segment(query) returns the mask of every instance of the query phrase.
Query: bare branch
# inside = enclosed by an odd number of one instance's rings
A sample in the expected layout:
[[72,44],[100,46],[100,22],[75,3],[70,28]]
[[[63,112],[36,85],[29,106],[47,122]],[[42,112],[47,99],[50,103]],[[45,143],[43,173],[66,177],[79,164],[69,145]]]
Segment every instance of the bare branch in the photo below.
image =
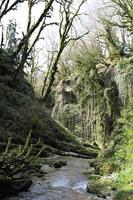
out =
[[0,12],[1,10],[0,15],[0,22],[2,18],[8,13],[12,10],[15,10],[17,6],[19,3],[22,3],[27,0],[15,0],[11,5],[10,2],[12,1],[8,0],[3,0],[0,5]]
[[67,45],[70,41],[76,41],[84,37],[84,36],[89,34],[90,32],[91,31],[87,31],[87,32],[77,37],[73,37],[66,41]]

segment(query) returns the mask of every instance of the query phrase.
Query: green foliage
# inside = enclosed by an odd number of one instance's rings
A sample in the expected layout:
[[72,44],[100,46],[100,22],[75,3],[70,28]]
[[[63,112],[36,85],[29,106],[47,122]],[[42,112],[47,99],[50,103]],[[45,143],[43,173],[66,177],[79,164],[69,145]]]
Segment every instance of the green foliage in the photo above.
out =
[[131,69],[132,71],[133,61],[133,56],[129,58],[125,58],[119,61],[121,62],[118,63],[118,66],[122,71],[123,69],[126,70],[128,73]]
[[122,135],[122,146],[117,150],[115,154],[115,158],[120,160],[121,162],[121,169],[118,174],[118,178],[116,182],[117,187],[120,188],[121,191],[126,191],[126,193],[128,189],[130,193],[131,189],[133,192],[133,188],[131,186],[133,182],[133,145],[133,103],[129,105],[128,108],[123,111],[122,115],[123,119],[124,127]]
[[132,35],[133,31],[133,4],[132,0],[112,0],[113,4],[114,3],[116,10],[117,15],[120,16],[121,20],[119,21],[121,21],[121,25],[117,25],[121,27],[121,26],[127,28],[128,32],[129,30]]
[[[93,47],[89,48],[85,51],[82,52],[78,54],[75,60],[76,64],[74,71],[74,75],[75,74],[79,77],[77,83],[75,87],[75,91],[77,95],[78,97],[79,95],[79,104],[82,107],[86,106],[90,100],[91,99],[95,98],[94,95],[101,97],[102,93],[101,86],[99,83],[98,78],[100,79],[100,75],[98,74],[98,70],[96,66],[99,62],[102,57],[102,54],[100,48],[91,48]],[[94,94],[95,93],[97,94]]]
[[111,24],[110,20],[104,19],[102,21],[104,28],[103,34],[102,37],[105,43],[107,49],[109,53],[109,57],[112,59],[118,59],[120,56],[120,42],[114,30],[113,31],[113,26]]
[[96,66],[99,62],[100,59],[102,55],[100,49],[98,48],[91,48],[89,49],[88,49],[84,52],[81,53],[77,55],[76,60],[76,64],[75,71],[77,75],[80,75],[81,79],[81,84],[79,83],[80,84],[79,86],[80,88],[80,85],[84,86],[84,89],[88,90],[88,88],[92,83],[96,77]]

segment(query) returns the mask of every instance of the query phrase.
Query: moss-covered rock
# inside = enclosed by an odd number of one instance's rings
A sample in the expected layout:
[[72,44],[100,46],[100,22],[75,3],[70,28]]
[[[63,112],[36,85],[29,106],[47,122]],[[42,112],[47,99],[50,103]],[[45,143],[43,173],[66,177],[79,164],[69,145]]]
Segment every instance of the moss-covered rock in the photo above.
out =
[[[105,144],[109,139],[115,127],[116,121],[120,117],[121,101],[119,95],[118,87],[115,80],[114,75],[115,77],[114,70],[111,66],[106,71],[106,73],[101,73],[100,70],[93,68],[93,70],[91,65],[87,66],[88,62],[86,59],[86,63],[81,63],[85,65],[83,71],[88,67],[86,74],[79,74],[79,76],[72,76],[68,79],[61,81],[57,87],[55,98],[55,105],[53,111],[53,116],[58,120],[78,137],[90,143],[97,143],[102,149],[105,145]],[[67,100],[68,96],[66,97],[64,94],[68,89],[74,94],[77,101],[70,100],[74,98],[69,98],[69,101]]]
[[108,196],[112,196],[111,183],[112,182],[107,179],[104,180],[104,181],[101,179],[99,179],[95,177],[96,178],[91,179],[87,186],[87,192],[90,193],[95,194],[100,197],[105,198]]

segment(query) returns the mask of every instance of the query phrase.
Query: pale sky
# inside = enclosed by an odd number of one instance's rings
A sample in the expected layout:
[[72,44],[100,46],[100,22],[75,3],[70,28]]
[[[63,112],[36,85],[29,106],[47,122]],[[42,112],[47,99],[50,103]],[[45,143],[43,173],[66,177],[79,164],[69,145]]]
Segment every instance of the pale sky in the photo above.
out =
[[[101,4],[102,0],[87,0],[87,1],[82,7],[80,13],[86,13],[87,15],[88,16],[83,15],[81,18],[82,25],[81,27],[81,23],[77,22],[79,23],[76,22],[76,28],[78,33],[81,34],[89,30],[93,31],[92,30],[96,25],[96,17],[95,15],[97,8],[101,6]],[[42,49],[40,55],[42,62],[42,66],[44,63],[45,58],[46,60],[46,52],[51,49],[51,47],[58,39],[58,34],[55,27],[51,27],[47,29],[46,30],[44,34],[43,32],[44,41],[40,41],[38,47]],[[18,31],[21,35],[23,31],[24,32],[25,32],[27,21],[27,12],[26,5],[22,4],[21,4],[18,9],[17,11],[14,11],[7,15],[4,19],[4,24],[8,24],[9,20],[15,18],[17,22],[18,26]],[[40,6],[39,7],[40,3],[33,11],[34,18],[37,19],[41,12],[43,8],[44,7]],[[56,16],[58,12],[57,13],[55,8],[54,15],[54,19],[56,19]]]
[[[17,22],[19,30],[22,31],[24,31],[26,27],[27,19],[27,12],[26,5],[22,4],[21,3],[17,11],[14,11],[7,15],[4,19],[4,23],[7,24],[8,24],[9,19],[11,19],[15,18]],[[102,0],[87,0],[87,1],[82,7],[80,12],[82,13],[86,13],[89,15],[85,17],[84,15],[82,18],[82,22],[86,24],[87,25],[88,21],[90,24],[92,20],[95,16],[94,14],[96,10],[96,9],[99,5]],[[33,14],[36,19],[40,14],[43,8],[39,3],[38,7],[37,5],[33,11]],[[55,10],[54,13],[55,11],[54,18],[56,13],[56,8]]]

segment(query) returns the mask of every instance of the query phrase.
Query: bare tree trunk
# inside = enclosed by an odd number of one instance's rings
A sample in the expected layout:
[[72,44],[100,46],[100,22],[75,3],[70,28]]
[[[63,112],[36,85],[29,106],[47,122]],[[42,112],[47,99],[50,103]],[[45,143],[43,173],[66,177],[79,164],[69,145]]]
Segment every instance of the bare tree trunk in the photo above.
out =
[[0,16],[0,22],[2,18],[9,12],[13,10],[15,10],[16,6],[20,3],[22,3],[26,0],[15,0],[14,2],[10,2],[13,0],[9,1],[11,0],[3,0],[0,5],[0,11],[1,9]]
[[[30,53],[38,40],[41,33],[46,26],[53,24],[56,24],[54,23],[45,24],[45,20],[50,9],[51,9],[52,4],[54,1],[55,0],[50,0],[46,6],[46,7],[36,23],[35,24],[34,26],[31,26],[31,13],[33,5],[34,5],[32,0],[31,2],[30,0],[29,5],[29,12],[28,17],[27,32],[25,36],[23,38],[19,44],[16,52],[14,52],[13,57],[14,60],[16,57],[23,48],[24,45],[24,48],[21,61],[16,71],[16,73],[14,79],[15,80],[18,74],[19,73],[23,72],[24,66],[25,63]],[[29,40],[31,36],[34,32],[40,25],[41,23],[41,27],[39,29],[38,33],[30,47],[29,49]],[[44,19],[44,22],[41,21],[43,21]]]
[[57,73],[58,67],[57,67],[59,59],[60,59],[61,54],[63,50],[62,47],[59,52],[58,53],[58,54],[54,63],[53,62],[52,70],[49,83],[48,87],[43,100],[46,101],[51,91],[51,89],[55,79],[55,74]]
[[28,33],[24,36],[18,46],[16,51],[15,51],[13,55],[13,59],[15,59],[21,50],[23,46],[24,46],[26,41],[29,40],[29,39],[34,32],[39,26],[44,18],[47,17],[48,12],[49,12],[54,1],[55,0],[49,0],[49,2],[48,2],[46,7],[43,12],[40,16],[38,20],[37,21],[34,26],[32,26]]

